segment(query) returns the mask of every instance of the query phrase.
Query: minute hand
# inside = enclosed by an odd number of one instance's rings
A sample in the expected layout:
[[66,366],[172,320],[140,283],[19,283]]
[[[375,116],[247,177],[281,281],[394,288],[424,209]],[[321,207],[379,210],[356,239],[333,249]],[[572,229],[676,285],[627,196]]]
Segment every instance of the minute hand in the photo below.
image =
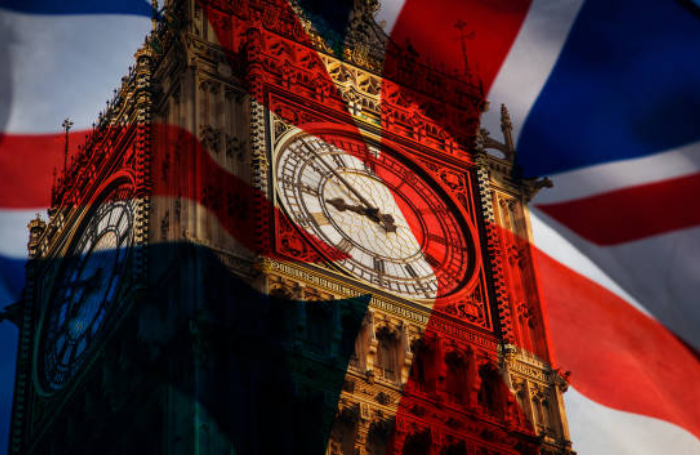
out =
[[309,152],[315,156],[326,168],[346,186],[361,203],[365,205],[368,211],[368,216],[377,222],[381,222],[381,219],[379,215],[379,209],[375,207],[360,193],[338,172],[324,160],[320,154],[306,143],[305,139],[300,140],[307,150]]

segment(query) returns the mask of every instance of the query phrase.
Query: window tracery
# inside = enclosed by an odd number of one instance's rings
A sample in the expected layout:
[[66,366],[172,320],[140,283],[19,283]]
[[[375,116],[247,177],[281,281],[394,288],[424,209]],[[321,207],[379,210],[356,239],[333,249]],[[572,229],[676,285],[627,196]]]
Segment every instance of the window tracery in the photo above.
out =
[[398,341],[395,333],[391,331],[387,328],[383,327],[377,333],[377,354],[375,364],[375,373],[376,377],[392,382],[397,380],[398,360]]

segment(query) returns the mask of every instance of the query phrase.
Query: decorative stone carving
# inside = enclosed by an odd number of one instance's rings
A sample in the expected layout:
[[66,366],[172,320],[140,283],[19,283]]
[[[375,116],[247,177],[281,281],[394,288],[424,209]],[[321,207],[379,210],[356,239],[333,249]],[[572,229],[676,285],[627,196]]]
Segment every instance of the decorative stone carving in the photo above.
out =
[[391,403],[393,401],[390,395],[382,391],[377,394],[375,398],[377,402],[383,405],[387,405]]
[[202,125],[200,129],[200,141],[205,148],[210,151],[216,154],[220,151],[220,130],[214,128],[209,125]]
[[213,213],[218,213],[221,207],[221,201],[222,197],[220,188],[212,185],[206,185],[202,192],[202,205],[210,209]]
[[170,225],[170,212],[166,210],[165,214],[164,215],[161,220],[160,230],[161,236],[162,239],[166,239]]
[[226,154],[228,158],[235,157],[239,161],[243,161],[244,157],[245,141],[240,139],[238,136],[233,136],[226,134]]

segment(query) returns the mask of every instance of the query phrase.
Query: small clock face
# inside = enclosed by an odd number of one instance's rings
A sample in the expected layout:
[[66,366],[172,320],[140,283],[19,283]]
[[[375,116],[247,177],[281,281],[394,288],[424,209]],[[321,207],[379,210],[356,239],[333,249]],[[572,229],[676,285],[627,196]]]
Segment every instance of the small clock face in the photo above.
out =
[[358,146],[339,137],[326,142],[316,137],[307,136],[294,139],[278,154],[276,165],[277,187],[279,198],[291,218],[308,232],[347,254],[348,258],[335,262],[354,276],[394,293],[415,298],[430,299],[453,292],[462,284],[473,266],[471,237],[465,234],[458,219],[433,184],[422,179],[397,159],[372,147],[372,160],[362,160],[346,152]]
[[110,314],[118,304],[117,297],[120,286],[127,270],[133,239],[133,202],[129,200],[104,201],[89,216],[88,221],[66,257],[61,261],[59,274],[56,279],[46,311],[39,357],[42,384],[49,390],[57,390],[63,387],[75,374],[84,362],[93,342],[98,339]]

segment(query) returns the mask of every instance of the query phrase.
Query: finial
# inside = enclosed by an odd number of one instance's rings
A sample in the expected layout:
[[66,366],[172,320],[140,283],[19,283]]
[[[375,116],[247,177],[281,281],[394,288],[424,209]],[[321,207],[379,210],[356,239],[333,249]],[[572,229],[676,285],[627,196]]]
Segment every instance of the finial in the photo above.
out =
[[158,2],[157,0],[153,0],[151,1],[152,11],[152,30],[155,31],[156,29],[157,24],[158,8]]
[[40,213],[37,213],[35,218],[30,221],[27,226],[29,230],[29,240],[27,244],[27,247],[30,259],[34,258],[37,254],[39,247],[39,242],[46,228],[46,222],[42,218]]
[[64,174],[66,173],[67,167],[68,156],[69,148],[69,132],[74,124],[68,117],[63,121],[62,126],[65,132],[65,138],[64,161]]
[[511,153],[515,153],[515,148],[512,133],[513,127],[511,119],[508,111],[505,104],[501,104],[501,129],[504,137],[505,143],[508,149]]
[[469,74],[469,68],[468,57],[467,52],[466,41],[474,39],[476,33],[472,31],[467,33],[466,29],[467,23],[460,19],[455,23],[454,27],[460,31],[460,37],[459,37],[461,44],[465,68],[465,73]]
[[501,122],[503,127],[508,127],[512,128],[512,125],[509,113],[505,104],[501,104]]
[[35,238],[39,237],[43,232],[46,226],[46,222],[43,220],[40,212],[37,212],[34,218],[30,220],[27,227],[30,231],[30,237]]

